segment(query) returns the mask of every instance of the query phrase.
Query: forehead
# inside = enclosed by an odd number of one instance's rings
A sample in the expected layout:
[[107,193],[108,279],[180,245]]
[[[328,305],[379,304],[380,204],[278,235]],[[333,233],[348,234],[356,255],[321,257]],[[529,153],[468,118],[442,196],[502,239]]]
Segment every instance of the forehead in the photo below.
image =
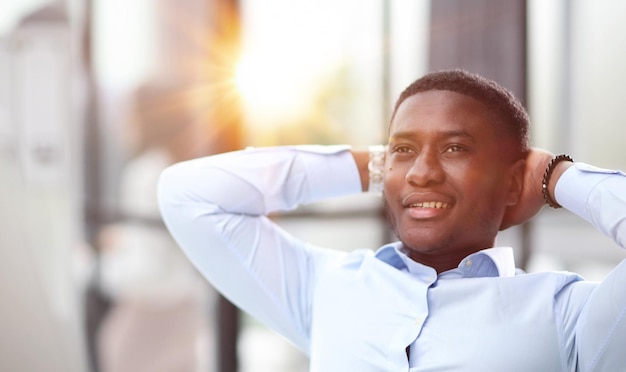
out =
[[390,136],[397,132],[426,131],[465,131],[478,136],[493,134],[495,126],[491,122],[493,116],[485,105],[476,99],[466,95],[450,91],[436,90],[417,93],[402,102],[397,111],[390,126]]

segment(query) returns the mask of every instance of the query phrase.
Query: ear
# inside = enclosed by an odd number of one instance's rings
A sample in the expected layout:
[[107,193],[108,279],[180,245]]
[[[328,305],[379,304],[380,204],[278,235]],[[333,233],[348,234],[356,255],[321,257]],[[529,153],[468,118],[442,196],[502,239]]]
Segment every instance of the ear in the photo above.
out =
[[525,157],[524,159],[520,159],[515,162],[509,167],[508,180],[508,188],[506,198],[506,205],[509,206],[517,204],[519,202],[523,187],[525,168],[526,162]]

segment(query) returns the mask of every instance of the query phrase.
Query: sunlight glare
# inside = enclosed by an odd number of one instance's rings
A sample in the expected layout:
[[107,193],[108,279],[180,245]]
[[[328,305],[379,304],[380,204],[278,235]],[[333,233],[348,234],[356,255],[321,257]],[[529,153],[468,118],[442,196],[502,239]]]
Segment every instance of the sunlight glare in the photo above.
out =
[[235,78],[237,88],[243,99],[247,112],[258,121],[287,119],[306,109],[308,98],[305,93],[309,90],[307,75],[299,72],[301,65],[282,57],[272,58],[265,54],[250,54],[243,57],[238,65]]
[[338,68],[346,54],[346,31],[351,29],[341,12],[328,14],[328,6],[332,0],[324,0],[315,3],[287,0],[272,0],[274,6],[270,7],[263,3],[247,1],[244,10],[244,18],[246,26],[243,33],[243,47],[235,78],[235,85],[242,98],[247,123],[252,126],[272,127],[289,123],[297,123],[310,113],[320,92],[330,75]]

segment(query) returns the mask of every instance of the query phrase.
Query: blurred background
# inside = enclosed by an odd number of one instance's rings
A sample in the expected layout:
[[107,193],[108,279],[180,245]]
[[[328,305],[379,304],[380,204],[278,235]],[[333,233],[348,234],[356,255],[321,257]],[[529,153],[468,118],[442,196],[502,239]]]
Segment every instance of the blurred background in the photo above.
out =
[[[122,372],[185,371],[255,372],[307,371],[307,359],[282,338],[235,309],[200,278],[169,237],[160,220],[155,199],[155,182],[162,168],[177,161],[252,146],[309,143],[346,143],[361,147],[384,142],[388,118],[396,95],[416,78],[429,71],[460,66],[496,80],[513,91],[527,106],[532,119],[532,145],[572,154],[575,159],[604,167],[626,169],[623,110],[626,100],[621,88],[626,85],[626,2],[615,0],[396,0],[132,0],[3,0],[0,10],[0,369],[4,371]],[[527,224],[501,233],[498,244],[514,246],[518,265],[528,270],[573,270],[592,280],[601,280],[626,254],[584,222],[563,210],[547,210]],[[392,239],[383,220],[379,196],[363,195],[303,207],[292,213],[273,216],[278,223],[306,240],[338,249],[375,248]]]

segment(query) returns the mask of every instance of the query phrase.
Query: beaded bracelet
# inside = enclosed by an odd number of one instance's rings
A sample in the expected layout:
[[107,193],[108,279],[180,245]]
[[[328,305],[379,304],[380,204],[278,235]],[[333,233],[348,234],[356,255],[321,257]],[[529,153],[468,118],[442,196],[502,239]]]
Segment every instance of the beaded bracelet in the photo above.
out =
[[543,197],[546,203],[551,207],[555,209],[561,208],[561,205],[549,195],[548,188],[548,183],[551,176],[557,164],[562,161],[568,161],[572,162],[574,161],[569,155],[561,154],[554,157],[549,163],[544,173],[542,181],[542,191]]
[[369,177],[369,181],[368,192],[383,192],[383,169],[385,157],[385,145],[375,145],[369,147],[369,160],[368,165]]

